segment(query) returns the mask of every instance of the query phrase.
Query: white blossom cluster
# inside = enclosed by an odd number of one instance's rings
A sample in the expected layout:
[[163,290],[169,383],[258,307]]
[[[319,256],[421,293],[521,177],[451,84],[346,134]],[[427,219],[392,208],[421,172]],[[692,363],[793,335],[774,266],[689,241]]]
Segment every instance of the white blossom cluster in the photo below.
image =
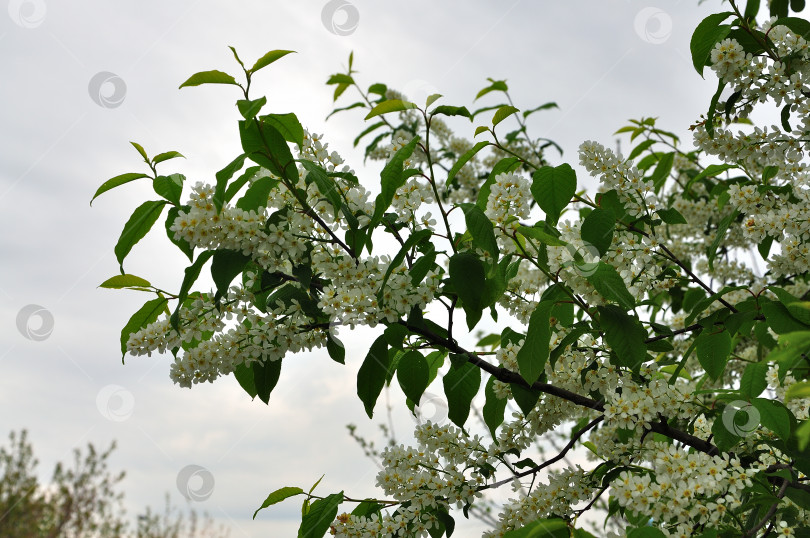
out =
[[573,507],[582,501],[590,499],[595,491],[587,472],[577,466],[560,471],[553,471],[548,474],[547,483],[540,482],[536,484],[527,495],[518,499],[512,499],[504,505],[503,511],[499,515],[499,521],[494,530],[485,532],[482,538],[500,538],[509,530],[520,528],[534,521],[552,516],[561,517],[572,517],[575,511]]
[[653,443],[647,447],[651,468],[648,472],[623,471],[611,487],[613,495],[623,507],[632,513],[644,515],[654,521],[671,525],[667,536],[691,536],[696,525],[713,526],[724,518],[729,511],[740,507],[739,492],[752,485],[752,477],[761,470],[757,467],[742,467],[738,458],[731,457],[727,454],[720,456],[712,456],[699,452],[690,452],[672,445],[661,443]]
[[[383,281],[391,263],[388,255],[354,259],[333,242],[329,232],[348,228],[347,220],[336,213],[314,182],[307,184],[307,171],[301,166],[296,190],[306,192],[305,205],[283,184],[272,191],[265,205],[256,210],[246,211],[225,202],[218,213],[214,201],[215,187],[199,183],[192,187],[188,211],[180,211],[171,229],[176,238],[206,250],[229,249],[247,255],[261,270],[287,276],[286,286],[298,286],[302,293],[308,292],[291,273],[294,266],[311,263],[313,275],[329,275],[316,304],[330,320],[329,327],[315,326],[313,318],[305,312],[298,300],[268,304],[265,313],[251,307],[261,277],[257,271],[240,286],[233,286],[217,305],[212,293],[195,302],[192,308],[180,307],[178,329],[172,328],[168,315],[131,334],[127,343],[127,351],[134,355],[149,355],[153,352],[174,351],[176,356],[169,373],[174,382],[186,387],[231,373],[240,363],[249,366],[255,361],[279,360],[287,354],[324,346],[330,329],[342,326],[375,325],[383,321],[392,322],[408,314],[414,305],[423,308],[434,299],[441,277],[432,271],[419,283],[414,286],[405,264],[392,268],[383,289]],[[336,152],[329,152],[320,135],[306,132],[299,157],[315,162],[329,172],[352,173]],[[348,207],[363,225],[374,211],[368,192],[355,182],[338,177],[335,183]],[[415,181],[398,190],[399,206],[411,216],[422,203],[431,201],[432,193]],[[251,184],[264,178],[278,179],[263,169],[251,179]],[[436,225],[427,213],[416,227]],[[225,322],[235,315],[237,322],[228,328]],[[277,219],[267,221],[273,208]],[[320,219],[313,219],[307,207]]]
[[347,515],[339,516],[333,525],[333,534],[340,537],[365,538],[418,537],[427,536],[427,531],[436,524],[435,510],[440,509],[446,512],[453,506],[460,508],[481,496],[477,489],[487,481],[476,467],[484,463],[496,463],[490,452],[497,452],[497,447],[485,448],[478,436],[469,436],[453,425],[437,425],[427,421],[416,428],[415,433],[418,447],[406,447],[402,445],[387,447],[382,453],[383,470],[377,475],[377,485],[389,496],[402,503],[397,510],[397,515],[386,514],[367,517]]
[[654,191],[652,182],[645,178],[644,173],[627,160],[623,160],[611,150],[594,141],[586,141],[580,145],[579,150],[580,163],[591,174],[599,177],[601,182],[600,190],[605,191],[615,189],[620,201],[624,203],[629,215],[633,217],[638,217],[662,207]]
[[805,94],[810,73],[810,47],[805,39],[781,25],[773,26],[774,18],[760,28],[775,45],[771,56],[745,54],[741,45],[733,39],[724,39],[711,51],[712,69],[732,87],[737,98],[734,104],[736,117],[747,118],[758,104],[768,103],[787,108],[792,131],[779,126],[757,127],[735,133],[723,127],[720,113],[726,103],[718,103],[714,137],[710,136],[704,124],[695,128],[694,141],[699,148],[729,164],[739,166],[752,177],[760,176],[767,170],[773,170],[770,179],[758,185],[730,185],[729,190],[729,205],[742,213],[742,233],[747,242],[758,243],[770,237],[780,246],[767,258],[768,268],[773,276],[800,274],[810,270],[810,248],[806,245],[810,236],[810,177],[805,159],[807,144],[805,133],[810,129],[810,104]]

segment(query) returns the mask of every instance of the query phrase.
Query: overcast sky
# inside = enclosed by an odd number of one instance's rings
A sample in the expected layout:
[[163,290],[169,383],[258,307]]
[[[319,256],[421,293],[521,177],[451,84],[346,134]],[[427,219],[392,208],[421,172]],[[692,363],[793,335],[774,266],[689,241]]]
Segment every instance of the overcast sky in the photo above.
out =
[[[385,82],[423,103],[427,94],[442,93],[445,104],[468,105],[488,77],[507,79],[516,106],[524,109],[555,100],[561,109],[537,113],[529,124],[534,135],[555,139],[566,152],[550,159],[577,165],[576,147],[587,138],[615,147],[613,132],[631,118],[658,116],[660,125],[690,141],[688,126],[704,112],[717,83],[710,74],[704,82],[691,67],[688,43],[693,28],[720,3],[612,0],[588,1],[334,0],[276,1],[151,0],[104,2],[97,0],[5,0],[9,12],[0,14],[0,214],[0,434],[27,427],[44,474],[78,446],[120,443],[111,467],[128,471],[125,487],[130,516],[147,505],[161,508],[164,492],[184,504],[176,483],[193,464],[204,469],[190,484],[205,499],[193,504],[230,528],[234,537],[294,536],[300,520],[299,502],[291,501],[250,519],[268,492],[285,485],[307,487],[325,473],[319,493],[345,492],[354,497],[374,496],[375,469],[345,432],[345,424],[354,421],[365,434],[375,436],[376,426],[367,419],[355,393],[355,376],[374,331],[348,337],[347,367],[340,367],[320,352],[288,359],[269,407],[246,396],[232,378],[187,390],[173,385],[168,376],[170,357],[128,358],[123,367],[119,351],[120,328],[147,297],[142,293],[99,289],[98,284],[119,271],[112,249],[132,209],[153,195],[149,184],[130,184],[101,196],[91,209],[88,202],[101,182],[120,173],[145,170],[128,141],[140,142],[150,154],[176,149],[188,158],[167,163],[166,170],[185,174],[192,181],[213,182],[215,172],[241,153],[236,130],[238,90],[227,85],[177,89],[192,72],[216,69],[237,73],[228,44],[248,63],[273,48],[297,50],[256,76],[256,95],[268,94],[270,112],[295,112],[309,130],[321,132],[371,186],[378,184],[377,166],[364,170],[361,155],[351,149],[351,141],[362,129],[362,114],[349,113],[323,122],[332,105],[327,76],[343,69],[352,50],[361,83]],[[178,289],[185,258],[159,232],[135,247],[124,267],[165,289]],[[397,416],[397,433],[405,435],[414,423],[401,411]],[[481,527],[459,521],[459,536],[475,535]],[[402,409],[402,396],[392,391],[391,400]],[[214,487],[207,491],[202,476],[214,478]]]

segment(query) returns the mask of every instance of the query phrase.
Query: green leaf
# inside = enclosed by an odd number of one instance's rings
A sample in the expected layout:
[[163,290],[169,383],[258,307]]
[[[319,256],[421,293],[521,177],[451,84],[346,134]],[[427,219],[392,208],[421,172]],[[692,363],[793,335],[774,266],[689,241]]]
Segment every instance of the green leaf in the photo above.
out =
[[483,301],[486,281],[484,265],[476,255],[470,252],[462,252],[452,256],[449,261],[449,270],[450,284],[462,302],[462,306],[466,314],[468,328],[471,330],[481,318],[483,308],[486,306]]
[[635,299],[628,290],[623,280],[613,265],[600,261],[593,269],[589,270],[585,276],[590,284],[606,299],[616,303],[625,310],[630,310],[634,308],[635,304]]
[[326,345],[328,353],[331,359],[340,364],[345,364],[345,348],[341,342],[328,334],[327,339]]
[[505,80],[500,81],[496,81],[492,79],[487,79],[493,84],[479,91],[474,100],[476,100],[490,92],[495,91],[500,91],[504,92],[509,91]]
[[810,398],[810,382],[806,381],[803,381],[794,383],[788,387],[785,396],[785,402],[787,402],[795,399],[799,399]]
[[783,303],[764,299],[760,299],[760,306],[768,325],[775,333],[780,335],[800,331],[808,330],[808,325],[795,318]]
[[261,117],[263,125],[268,125],[274,127],[283,137],[287,141],[297,144],[299,148],[303,146],[304,134],[304,129],[295,114],[290,113],[284,114],[268,114]]
[[148,156],[143,147],[139,144],[131,141],[130,143],[138,152],[143,158],[146,163],[147,163],[151,162]]
[[479,389],[481,380],[481,370],[467,361],[457,367],[451,367],[444,376],[443,381],[444,391],[448,401],[448,418],[462,429],[470,411],[472,401]]
[[355,82],[353,78],[350,75],[338,73],[339,74],[334,74],[330,76],[326,83],[327,85],[342,84],[354,84]]
[[489,429],[493,439],[497,439],[497,428],[503,423],[505,410],[508,402],[507,398],[499,399],[494,392],[494,383],[498,380],[491,375],[485,387],[485,403],[483,407],[482,412],[485,423]]
[[568,525],[564,520],[555,518],[536,520],[520,528],[508,531],[504,533],[503,538],[570,538],[570,533]]
[[493,260],[497,260],[499,255],[499,251],[495,237],[493,224],[481,209],[473,204],[468,203],[460,205],[464,212],[467,228],[473,239],[473,244],[477,247],[487,252],[491,255]]
[[740,391],[743,396],[748,399],[759,396],[767,387],[766,375],[768,370],[769,364],[765,361],[759,361],[761,362],[749,363],[746,367],[741,378],[740,387]]
[[535,171],[531,188],[532,195],[546,215],[548,223],[555,226],[562,212],[576,192],[576,175],[571,166],[565,163],[556,167],[545,166]]
[[391,159],[385,166],[381,172],[381,192],[375,200],[374,211],[369,228],[374,228],[382,219],[385,212],[391,204],[396,192],[406,181],[403,171],[405,161],[411,156],[420,137],[416,136],[407,144],[398,150]]
[[556,102],[549,102],[529,110],[524,111],[522,114],[524,119],[535,112],[548,109],[555,108],[559,108]]
[[373,124],[365,129],[354,139],[353,143],[353,147],[356,147],[361,139],[366,135],[381,127],[383,127],[386,125],[385,121],[380,121],[380,122]]
[[185,158],[182,154],[176,151],[169,151],[167,152],[161,153],[155,156],[152,160],[152,164],[155,165],[168,160],[180,157]]
[[666,223],[671,225],[682,224],[687,224],[687,221],[683,215],[674,208],[658,209],[657,212],[658,216]]
[[[718,87],[710,102],[709,109],[707,113],[707,118],[705,121],[705,128],[711,139],[714,137],[714,122],[717,104],[722,93],[727,83],[722,78],[718,82]],[[687,186],[688,188],[691,183],[691,180]]]
[[239,363],[234,369],[234,375],[242,389],[253,398],[257,397],[257,392],[254,377],[253,369],[247,366],[243,363]]
[[532,411],[542,393],[538,390],[528,388],[521,384],[514,383],[510,383],[510,389],[514,399],[520,409],[523,413],[525,415]]
[[375,340],[357,374],[357,392],[358,396],[363,403],[367,414],[369,418],[373,418],[373,410],[377,400],[385,384],[387,374],[390,364],[390,360],[388,352],[388,346],[385,335],[381,335]]
[[268,405],[270,394],[277,384],[279,380],[282,360],[268,360],[263,362],[257,361],[252,364],[253,375],[257,395],[262,402]]
[[407,352],[400,358],[396,371],[397,379],[404,394],[413,402],[418,403],[429,382],[429,367],[426,359],[420,352],[412,350]]
[[553,305],[553,301],[541,301],[531,315],[524,345],[519,350],[516,358],[521,376],[531,385],[538,380],[545,370],[545,365],[549,356],[549,345],[552,331],[549,323],[551,309]]
[[186,178],[180,174],[173,174],[169,176],[158,176],[153,181],[153,188],[155,192],[176,206],[180,206],[180,199],[182,192],[183,182]]
[[461,116],[469,118],[471,122],[473,119],[471,114],[467,108],[462,106],[460,107],[455,106],[441,105],[433,109],[430,113],[433,116],[437,115],[456,116]]
[[116,256],[123,273],[123,261],[134,245],[138,243],[149,231],[159,216],[167,202],[164,200],[148,201],[140,205],[133,213],[125,225],[123,230],[115,247],[115,252]]
[[632,317],[614,305],[598,306],[599,322],[604,333],[604,337],[607,343],[614,352],[619,365],[635,370],[647,359],[647,347],[645,343],[648,334],[637,317]]
[[438,94],[432,94],[427,97],[426,100],[425,108],[429,107],[431,105],[443,96],[442,95],[437,93]]
[[718,224],[716,234],[712,243],[707,249],[706,253],[708,258],[709,268],[713,271],[713,262],[717,254],[717,250],[719,246],[725,238],[726,233],[731,223],[736,220],[736,219],[739,214],[739,210],[734,210],[733,212],[723,218]]
[[477,143],[469,150],[462,155],[451,168],[446,179],[446,186],[451,184],[455,176],[471,158],[482,149],[491,143],[486,141],[482,141]]
[[779,374],[780,380],[783,380],[788,370],[793,367],[795,363],[799,361],[803,355],[810,353],[810,331],[796,331],[779,336],[778,346],[772,350],[767,357],[767,362],[775,362],[779,364]]
[[791,316],[806,325],[810,325],[810,302],[806,301],[794,301],[789,304],[786,304],[786,307]]
[[497,110],[492,119],[492,123],[493,127],[500,123],[505,119],[519,111],[516,107],[509,105],[503,105]]
[[216,185],[213,199],[215,207],[218,213],[221,211],[223,205],[226,200],[226,189],[228,182],[237,171],[241,170],[248,155],[242,154],[237,157],[224,168],[216,173]]
[[715,177],[726,171],[732,169],[736,169],[740,166],[733,164],[710,164],[702,171],[689,181],[690,184],[701,180],[705,178]]
[[237,100],[237,108],[244,119],[248,120],[254,118],[267,102],[267,98],[265,96],[255,100]]
[[236,203],[237,208],[247,211],[256,211],[260,208],[264,208],[268,205],[270,194],[279,184],[279,180],[266,176],[255,180],[240,199]]
[[239,124],[240,138],[243,150],[251,160],[266,168],[276,176],[284,178],[294,183],[298,181],[298,172],[287,142],[284,137],[275,127],[266,122],[241,120]]
[[122,360],[127,350],[127,342],[131,334],[145,327],[151,323],[156,321],[161,312],[165,311],[168,299],[161,297],[146,302],[141,308],[132,315],[122,330],[120,339],[122,355]]
[[252,74],[276,61],[281,58],[291,53],[293,53],[296,51],[284,50],[274,50],[270,51],[257,60],[249,72]]
[[101,194],[114,188],[140,178],[150,177],[145,174],[139,173],[127,173],[112,178],[104,182],[98,189],[91,200],[90,204],[91,206],[93,201]]
[[565,246],[567,243],[560,239],[544,231],[544,230],[537,226],[530,227],[520,225],[516,231],[525,237],[534,239],[539,241],[543,244],[551,246]]
[[298,533],[298,538],[323,538],[337,515],[339,505],[343,502],[344,496],[342,491],[338,493],[329,495],[312,503],[309,510],[303,517]]
[[710,54],[716,43],[722,40],[729,32],[732,26],[720,24],[734,14],[731,12],[723,12],[709,15],[702,21],[698,25],[693,33],[690,43],[690,48],[693,64],[699,75],[703,76],[704,66],[708,64],[710,59]]
[[755,398],[751,402],[759,413],[760,424],[774,432],[781,439],[786,441],[790,436],[790,431],[791,419],[790,412],[779,402],[773,400],[761,398]]
[[732,339],[730,334],[726,331],[715,333],[704,331],[696,338],[698,360],[705,371],[715,380],[721,377],[725,369],[726,363],[732,348]]
[[750,420],[753,413],[755,415],[759,413],[750,405],[746,403],[743,407],[738,403],[725,406],[724,415],[717,416],[714,421],[711,429],[713,438],[712,441],[721,451],[726,452],[738,444],[742,438],[734,432],[744,434],[749,433],[757,427],[756,417],[752,420]]
[[185,301],[193,284],[199,276],[203,266],[214,253],[213,251],[202,251],[199,255],[192,265],[191,265],[184,270],[184,279],[181,285],[181,288],[177,296],[178,304],[171,318],[171,323],[173,328],[178,329],[179,319],[179,310]]
[[787,103],[782,109],[780,114],[781,124],[786,133],[791,133],[792,129],[789,123],[791,107],[791,105]]
[[221,249],[214,252],[211,267],[211,272],[217,291],[217,296],[222,296],[226,294],[231,283],[236,276],[242,272],[247,264],[252,258],[240,251]]
[[[167,218],[165,223],[165,227],[168,238],[174,244],[189,258],[189,261],[193,261],[193,251],[194,249],[184,238],[176,239],[174,233],[171,229],[181,209],[180,207],[174,206],[168,209]],[[187,211],[191,208],[188,206],[182,206],[183,211]]]
[[633,160],[645,150],[652,146],[657,141],[649,139],[644,141],[639,144],[632,150],[627,159],[629,160]]
[[328,176],[325,170],[315,163],[306,159],[302,159],[299,161],[307,171],[306,183],[314,182],[320,192],[329,202],[335,210],[336,213],[341,208],[342,202],[341,194],[334,178]]
[[271,493],[270,493],[266,499],[262,504],[254,513],[253,518],[254,520],[259,511],[272,505],[280,502],[288,498],[305,493],[300,487],[283,487]]
[[416,104],[398,99],[393,99],[384,101],[373,108],[364,119],[367,120],[379,115],[388,113],[414,109],[418,108]]
[[796,428],[795,432],[798,442],[799,450],[803,452],[807,447],[810,442],[810,420],[805,420]]
[[596,208],[589,213],[582,222],[581,227],[581,238],[592,245],[598,250],[600,257],[605,255],[610,248],[612,242],[614,229],[616,220],[612,212],[601,208]]
[[213,70],[209,71],[199,72],[193,75],[178,87],[180,88],[205,84],[223,84],[238,85],[233,76],[217,70]]
[[111,277],[98,286],[102,288],[117,289],[133,287],[150,287],[151,285],[148,281],[138,276],[127,274],[122,274]]
[[648,179],[653,182],[654,188],[656,193],[660,191],[669,177],[673,167],[674,161],[674,152],[670,152],[661,156],[655,169]]

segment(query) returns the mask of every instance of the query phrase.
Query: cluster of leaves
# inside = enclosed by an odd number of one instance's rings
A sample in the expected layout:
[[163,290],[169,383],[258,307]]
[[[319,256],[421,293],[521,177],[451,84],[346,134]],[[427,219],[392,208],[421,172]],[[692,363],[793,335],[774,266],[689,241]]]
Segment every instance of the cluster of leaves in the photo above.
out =
[[[795,378],[785,400],[810,396],[810,301],[789,292],[790,285],[807,282],[807,274],[773,277],[761,291],[738,300],[736,292],[750,289],[750,282],[700,274],[696,261],[677,255],[678,227],[689,221],[675,206],[677,201],[702,202],[719,209],[700,232],[709,275],[736,259],[735,245],[728,239],[743,219],[738,210],[720,216],[729,201],[729,186],[737,184],[786,193],[791,188],[768,185],[778,170],[768,168],[756,178],[734,164],[701,165],[698,151],[682,152],[677,136],[656,126],[655,118],[641,119],[618,131],[640,141],[628,154],[665,205],[632,212],[615,188],[592,197],[577,191],[577,176],[570,164],[549,165],[543,152],[555,143],[529,136],[525,119],[535,112],[556,106],[552,102],[522,112],[510,101],[506,81],[493,80],[475,96],[503,95],[507,101],[470,112],[465,106],[435,105],[441,95],[431,95],[422,106],[393,93],[379,82],[364,89],[357,84],[351,56],[347,72],[329,77],[336,100],[353,87],[361,99],[332,113],[362,108],[373,122],[356,137],[355,144],[374,134],[364,153],[374,159],[385,142],[406,134],[409,141],[387,156],[372,214],[360,215],[351,210],[336,180],[358,181],[352,174],[327,170],[309,161],[293,158],[289,144],[303,145],[304,131],[293,113],[258,115],[268,100],[248,98],[253,74],[291,51],[271,51],[248,69],[233,51],[245,75],[245,84],[220,71],[198,72],[182,85],[227,84],[240,86],[238,130],[244,152],[216,174],[215,204],[218,211],[250,184],[235,206],[244,209],[262,208],[275,190],[284,187],[295,196],[296,210],[323,224],[297,187],[300,164],[346,229],[336,232],[324,225],[335,244],[356,261],[374,249],[381,233],[397,246],[382,288],[394,269],[405,262],[415,287],[433,270],[443,275],[436,301],[446,308],[446,321],[419,307],[394,322],[387,322],[357,371],[357,394],[370,418],[383,388],[396,378],[412,410],[430,384],[441,376],[450,420],[464,429],[473,400],[484,386],[483,418],[494,438],[506,417],[507,402],[496,395],[495,381],[508,385],[517,406],[526,416],[549,396],[580,406],[571,437],[560,458],[600,421],[606,405],[601,393],[580,394],[552,384],[546,372],[584,335],[605,343],[597,350],[634,383],[646,384],[643,367],[652,362],[674,382],[699,374],[695,393],[706,417],[712,421],[711,438],[700,438],[693,422],[660,414],[643,429],[655,439],[712,455],[728,453],[740,456],[743,466],[753,465],[762,454],[777,451],[786,462],[765,470],[739,495],[744,508],[721,529],[696,529],[705,538],[734,535],[742,530],[752,536],[776,519],[799,525],[798,507],[810,511],[810,498],[801,478],[810,475],[810,421],[800,422],[784,402],[766,393],[768,368],[777,365],[780,379]],[[122,332],[122,352],[130,335],[166,313],[177,328],[180,311],[201,294],[190,291],[208,260],[219,299],[237,275],[257,268],[245,254],[224,250],[195,252],[187,242],[168,236],[192,260],[178,294],[169,293],[123,271],[123,260],[169,205],[167,231],[181,209],[182,175],[158,176],[155,165],[181,155],[170,151],[151,158],[134,142],[153,174],[126,173],[102,184],[95,196],[135,179],[150,178],[160,199],[143,203],[128,221],[115,248],[122,273],[101,286],[145,290],[158,294],[132,317]],[[510,293],[521,267],[540,272],[547,282],[522,331],[508,327],[477,342],[478,352],[454,337],[454,315],[461,310],[471,332],[487,312],[497,323],[499,303]],[[695,30],[690,47],[695,68],[702,75],[715,44],[732,36],[751,54],[769,54],[769,37],[751,27],[760,3],[750,0],[745,10],[710,15]],[[303,265],[289,274],[263,273],[255,307],[264,313],[274,301],[299,302],[317,330],[330,320],[316,305],[329,276]],[[604,259],[615,247],[615,236],[628,233],[639,240],[654,237],[659,241],[656,279],[674,281],[638,300],[616,268]],[[343,502],[358,502],[354,515],[380,514],[390,503],[348,497],[341,492],[321,497],[289,486],[271,493],[259,510],[294,496],[305,495],[301,536],[321,536],[327,532]],[[533,223],[495,223],[484,213],[496,178],[507,171],[530,175],[532,203],[546,218]],[[599,254],[596,263],[576,254],[573,262],[604,303],[591,305],[550,264],[549,249],[569,246],[559,220],[578,211],[581,238]],[[389,210],[398,189],[416,175],[426,180],[434,192],[444,231],[418,229]],[[441,116],[477,120],[484,112],[494,112],[489,123],[475,127],[474,136],[489,136],[463,152],[431,145],[431,123]],[[280,361],[266,361],[236,370],[236,377],[247,392],[267,402],[279,378]],[[752,444],[722,420],[727,406],[736,401],[748,401],[769,433]],[[550,518],[507,532],[505,536],[589,536],[565,519]],[[803,9],[803,2],[771,1],[770,13],[799,35],[810,36],[810,23],[787,13]],[[646,469],[607,459],[590,476],[603,492],[622,472],[647,473]],[[612,500],[609,505],[610,516],[625,518],[631,537],[665,536]],[[477,183],[465,202],[453,202],[453,192],[463,188],[458,174],[490,149],[489,164],[475,169]],[[515,372],[486,360],[489,352],[522,341]],[[432,536],[452,535],[454,522],[442,507],[435,514],[443,523],[430,531]],[[717,117],[715,109],[725,85],[721,81],[703,126],[712,135]],[[327,348],[332,359],[343,363],[346,355],[339,343],[330,339]],[[447,216],[456,209],[464,215],[464,230],[454,231]],[[756,360],[743,359],[735,350],[752,343],[757,348]],[[563,340],[551,348],[556,323],[569,330]],[[518,127],[501,137],[497,127],[510,118]],[[766,259],[775,239],[767,238],[757,249]],[[531,462],[521,476],[541,471],[548,465]],[[673,315],[683,316],[683,329],[668,326]],[[726,101],[725,114],[730,118],[735,106],[734,95]],[[262,167],[272,175],[251,182]],[[691,339],[686,351],[676,351],[683,338]],[[232,182],[248,161],[256,163]],[[178,301],[174,312],[168,310],[169,299]],[[505,249],[504,235],[516,245]],[[789,107],[782,120],[787,128]]]

